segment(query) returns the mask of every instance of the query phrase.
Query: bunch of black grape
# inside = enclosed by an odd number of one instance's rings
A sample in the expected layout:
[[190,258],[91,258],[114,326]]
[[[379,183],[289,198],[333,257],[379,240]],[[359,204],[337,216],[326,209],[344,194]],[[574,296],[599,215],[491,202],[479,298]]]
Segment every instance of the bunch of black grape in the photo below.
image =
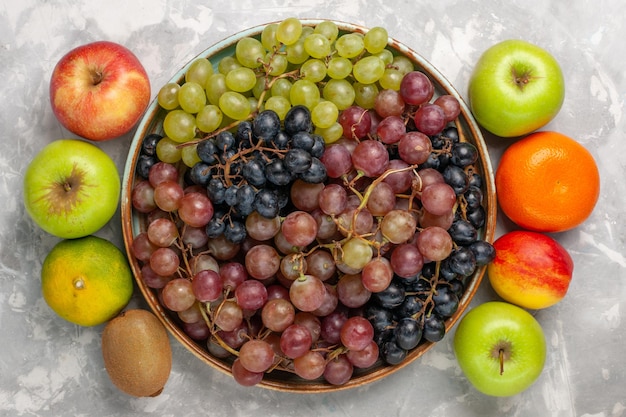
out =
[[252,120],[239,123],[234,133],[227,130],[197,144],[197,153],[200,160],[187,172],[190,183],[206,187],[208,196],[215,206],[215,214],[205,229],[209,238],[215,238],[222,235],[234,243],[241,243],[246,237],[245,218],[254,211],[267,218],[275,218],[289,204],[289,187],[297,179],[310,183],[322,183],[327,179],[326,168],[319,160],[325,149],[323,137],[312,133],[313,127],[309,108],[298,104],[289,110],[282,125],[278,115],[273,110],[263,110]]

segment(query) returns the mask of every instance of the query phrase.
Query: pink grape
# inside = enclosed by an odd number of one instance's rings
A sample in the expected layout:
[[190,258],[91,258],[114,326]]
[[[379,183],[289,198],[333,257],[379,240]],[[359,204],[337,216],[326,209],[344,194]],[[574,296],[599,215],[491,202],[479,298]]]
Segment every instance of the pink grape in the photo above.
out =
[[143,262],[149,261],[151,255],[158,247],[150,241],[147,232],[141,232],[134,238],[131,247],[131,251],[133,255],[139,260]]
[[304,354],[294,359],[293,364],[295,374],[306,380],[314,380],[322,376],[326,367],[326,361],[324,357],[320,352],[314,351],[309,351]]
[[329,251],[322,249],[317,249],[310,253],[306,258],[306,273],[317,277],[324,282],[334,276],[336,272],[336,267],[334,257]]
[[424,228],[417,236],[416,243],[418,249],[423,256],[432,261],[441,261],[449,256],[453,247],[453,241],[449,233],[444,228],[434,226]]
[[276,298],[274,299],[268,300],[262,308],[261,315],[263,325],[274,332],[283,332],[287,327],[293,323],[295,316],[295,309],[293,304],[288,300],[280,298]]
[[325,380],[329,383],[333,385],[343,385],[349,381],[352,376],[353,370],[353,366],[344,354],[342,354],[333,359],[327,363],[326,367],[323,374]]
[[259,309],[264,305],[267,300],[267,289],[260,281],[252,280],[246,280],[239,285],[235,290],[235,299],[237,303],[242,309],[253,310]]
[[149,180],[150,184],[154,187],[165,181],[178,182],[179,176],[178,169],[174,165],[160,161],[159,161],[150,168],[149,175]]
[[297,312],[294,318],[294,324],[298,324],[307,328],[311,337],[311,343],[314,343],[318,341],[320,336],[321,330],[321,323],[318,317],[312,313],[308,312]]
[[238,357],[233,363],[231,367],[231,372],[235,381],[240,385],[250,387],[259,384],[262,380],[264,375],[264,371],[257,372],[253,372],[248,370],[241,364],[241,361]]
[[427,186],[422,190],[421,197],[422,204],[425,210],[435,215],[442,215],[451,212],[456,202],[456,195],[453,188],[446,183],[436,183]]
[[157,207],[154,201],[154,189],[150,182],[146,180],[142,180],[135,184],[131,193],[131,203],[134,209],[141,213],[149,213]]
[[263,280],[274,276],[278,271],[280,267],[280,258],[274,247],[264,244],[260,244],[255,246],[246,253],[245,258],[245,266],[249,275],[257,279]]
[[291,245],[301,247],[306,247],[315,240],[318,228],[316,220],[308,213],[304,211],[298,210],[288,214],[283,221],[281,228],[282,233],[284,237]]
[[326,167],[328,177],[333,178],[339,178],[349,173],[353,167],[351,157],[351,150],[347,147],[340,143],[336,143],[327,147],[320,159],[321,163]]
[[150,266],[155,273],[162,276],[166,276],[173,275],[177,271],[180,264],[180,259],[177,253],[170,248],[158,248],[151,254],[149,262]]
[[380,141],[386,144],[392,144],[397,143],[400,139],[406,132],[406,126],[403,119],[399,116],[393,115],[385,118],[381,120],[377,127],[376,132]]
[[414,119],[415,125],[418,130],[426,135],[432,136],[441,132],[445,126],[446,120],[445,115],[442,108],[434,104],[428,103],[421,105],[414,115]]
[[392,243],[399,244],[408,241],[415,234],[417,223],[416,218],[409,212],[405,210],[394,209],[385,215],[380,225],[381,230],[384,236]]
[[188,309],[195,303],[196,299],[193,292],[191,283],[189,280],[182,278],[177,278],[168,282],[162,289],[162,296],[163,302],[168,309],[178,312]]
[[355,105],[356,106],[351,106],[343,110],[339,116],[338,121],[343,129],[343,135],[348,138],[362,139],[369,133],[371,126],[371,118],[370,114],[367,110]]
[[290,193],[291,201],[298,210],[309,212],[319,207],[319,195],[324,187],[324,183],[307,183],[299,179],[298,179],[291,185]]
[[361,316],[354,316],[347,319],[343,325],[340,332],[340,338],[343,345],[350,350],[360,351],[366,348],[371,342],[374,336],[374,329],[369,320]]
[[149,241],[154,245],[158,247],[168,247],[174,244],[179,235],[178,228],[172,220],[164,218],[160,218],[155,220],[148,225],[147,234]]
[[289,290],[290,299],[294,306],[301,311],[313,311],[321,306],[325,296],[326,290],[323,282],[318,278],[312,275],[304,275],[294,281]]
[[374,365],[378,359],[379,355],[379,348],[376,342],[373,339],[368,345],[368,346],[361,350],[351,350],[346,353],[346,356],[350,363],[356,368],[368,368]]
[[318,206],[325,214],[336,215],[345,210],[347,203],[347,192],[345,188],[338,184],[332,184],[332,183],[325,186],[320,192],[318,196]]
[[272,239],[280,229],[281,222],[279,217],[277,216],[273,218],[267,218],[254,211],[246,217],[245,225],[248,235],[255,240],[262,241]]
[[154,190],[154,200],[157,206],[162,210],[166,212],[172,212],[178,209],[184,194],[182,187],[176,182],[170,180],[166,180],[157,185]]
[[274,359],[274,352],[271,346],[266,341],[254,339],[243,344],[240,349],[239,354],[239,358],[241,365],[250,372],[264,372],[272,366]]
[[239,285],[248,279],[248,273],[244,265],[238,262],[228,262],[219,267],[219,274],[223,282],[223,287],[228,289],[233,290]]
[[377,96],[375,102],[375,111],[383,118],[391,116],[401,116],[405,108],[405,102],[400,93],[394,90],[388,89],[381,91]]
[[192,227],[197,227],[197,228],[206,226],[213,216],[214,210],[212,203],[206,195],[198,192],[191,192],[184,195],[180,201],[180,204],[178,210],[178,214],[181,220]]
[[454,120],[459,116],[460,112],[460,104],[457,98],[449,94],[445,94],[440,96],[435,99],[434,104],[437,105],[443,109],[446,122],[450,122]]
[[202,302],[211,302],[217,300],[222,294],[223,286],[223,282],[220,276],[216,271],[210,270],[202,270],[195,274],[191,283],[192,289],[196,299]]
[[361,275],[362,284],[364,288],[371,292],[380,292],[386,289],[392,281],[393,275],[393,270],[391,267],[390,261],[386,258],[382,257],[378,257],[371,260],[363,269]]
[[141,267],[141,274],[142,280],[148,288],[158,289],[162,288],[173,278],[170,276],[162,276],[155,273],[148,262]]
[[352,162],[355,168],[366,176],[369,177],[377,177],[384,173],[389,163],[389,154],[386,148],[382,143],[375,140],[364,140],[357,145],[352,154]]
[[400,85],[400,94],[406,103],[413,105],[421,105],[429,101],[434,96],[434,86],[428,77],[422,71],[412,71],[404,75]]
[[432,144],[430,138],[423,133],[415,131],[411,131],[404,134],[398,142],[398,151],[402,160],[411,165],[424,163],[429,157],[432,151]]
[[369,212],[374,216],[383,216],[394,209],[396,196],[392,186],[385,182],[375,184],[368,199],[366,206]]
[[409,243],[405,243],[395,247],[391,255],[390,262],[392,268],[395,274],[404,278],[411,278],[420,272],[424,264],[424,260],[423,256],[415,245]]
[[382,181],[390,185],[394,193],[398,194],[406,192],[411,186],[415,175],[412,170],[408,169],[409,165],[404,161],[400,159],[393,159],[389,161],[388,170],[391,171],[396,170],[398,171],[387,174]]
[[243,312],[240,306],[234,301],[226,300],[220,305],[216,311],[214,319],[214,323],[221,329],[225,331],[231,331],[238,327],[242,323],[243,319]]
[[337,295],[340,302],[345,306],[351,308],[356,308],[361,307],[371,298],[371,293],[363,284],[361,274],[344,274],[339,280],[336,287],[337,289]]
[[307,327],[299,324],[292,324],[283,331],[280,338],[280,347],[282,352],[289,358],[293,359],[303,355],[310,350],[312,343],[312,337]]
[[327,283],[324,283],[326,290],[322,304],[316,309],[311,312],[313,314],[318,317],[324,317],[334,311],[338,307],[339,303],[336,286],[331,285]]

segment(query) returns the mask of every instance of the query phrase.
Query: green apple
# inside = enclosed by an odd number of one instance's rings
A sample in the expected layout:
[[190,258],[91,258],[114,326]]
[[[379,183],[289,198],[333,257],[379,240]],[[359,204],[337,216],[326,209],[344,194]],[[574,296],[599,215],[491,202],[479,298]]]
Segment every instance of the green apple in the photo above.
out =
[[534,383],[543,370],[546,356],[546,342],[542,327],[528,311],[509,303],[498,301],[490,301],[473,308],[462,318],[457,327],[453,342],[455,354],[458,362],[465,375],[478,391],[491,396],[512,396],[525,390]]
[[35,223],[45,231],[60,238],[72,239],[93,234],[106,224],[115,213],[119,202],[121,183],[117,168],[112,159],[99,148],[85,141],[73,139],[60,139],[47,144],[32,160],[27,167],[24,178],[24,204],[27,212]]
[[563,103],[565,92],[564,78],[559,64],[555,58],[543,48],[522,40],[506,40],[492,46],[483,53],[476,64],[469,81],[469,100],[471,110],[477,122],[489,132],[502,137],[515,137],[524,135],[536,130],[550,122],[558,113]]

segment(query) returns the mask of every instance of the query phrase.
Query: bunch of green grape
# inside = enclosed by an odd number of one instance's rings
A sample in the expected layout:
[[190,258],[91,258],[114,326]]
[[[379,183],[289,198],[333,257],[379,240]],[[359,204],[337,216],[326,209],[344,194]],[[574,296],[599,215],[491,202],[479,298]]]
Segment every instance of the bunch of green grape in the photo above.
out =
[[387,47],[389,37],[385,28],[373,27],[365,33],[341,33],[333,21],[322,21],[314,26],[305,26],[296,18],[288,18],[282,21],[265,26],[259,37],[243,37],[236,43],[235,53],[213,63],[206,58],[197,58],[188,67],[182,83],[169,82],[161,88],[157,96],[158,104],[167,111],[163,121],[164,140],[160,141],[157,150],[160,160],[171,163],[182,161],[190,168],[199,160],[194,148],[197,142],[234,127],[241,121],[251,119],[263,109],[274,110],[282,120],[294,105],[305,105],[310,111],[316,134],[322,136],[327,144],[337,141],[344,132],[337,119],[341,111],[353,105],[372,110],[379,90],[398,90],[403,76],[414,69],[413,63],[406,56],[394,55]]

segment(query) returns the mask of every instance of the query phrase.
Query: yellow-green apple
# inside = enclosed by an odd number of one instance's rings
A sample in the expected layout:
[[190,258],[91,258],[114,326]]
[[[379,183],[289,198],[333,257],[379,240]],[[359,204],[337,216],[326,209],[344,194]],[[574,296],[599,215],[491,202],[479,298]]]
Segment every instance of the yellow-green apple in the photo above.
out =
[[72,239],[89,235],[96,232],[106,224],[115,213],[119,202],[121,183],[117,168],[113,161],[108,155],[95,145],[82,140],[72,139],[61,139],[52,142],[42,148],[29,164],[25,173],[23,185],[24,204],[27,212],[35,223],[45,231],[60,238]]
[[477,62],[470,77],[468,94],[471,110],[478,123],[484,128],[494,134],[503,137],[513,137],[525,135],[545,125],[557,115],[563,103],[565,92],[564,78],[559,63],[547,50],[523,40],[509,39],[496,44],[484,51]]
[[521,230],[516,230],[504,234],[494,241],[495,258],[487,267],[488,278],[495,292],[504,300],[528,309],[539,309],[551,306],[558,302],[566,295],[572,278],[574,265],[571,257],[567,250],[557,241],[548,235],[536,232]]
[[537,320],[527,311],[520,307],[501,301],[489,301],[471,309],[460,321],[455,332],[453,343],[454,351],[460,367],[466,377],[478,391],[488,395],[501,397],[515,395],[529,388],[539,377],[544,367],[546,355],[546,343],[543,329]]
[[78,46],[63,56],[56,65],[52,73],[50,83],[50,99],[53,112],[63,126],[71,132],[89,140],[100,141],[116,138],[130,131],[137,122],[149,104],[151,92],[148,75],[137,57],[127,48],[114,42],[100,41]]

